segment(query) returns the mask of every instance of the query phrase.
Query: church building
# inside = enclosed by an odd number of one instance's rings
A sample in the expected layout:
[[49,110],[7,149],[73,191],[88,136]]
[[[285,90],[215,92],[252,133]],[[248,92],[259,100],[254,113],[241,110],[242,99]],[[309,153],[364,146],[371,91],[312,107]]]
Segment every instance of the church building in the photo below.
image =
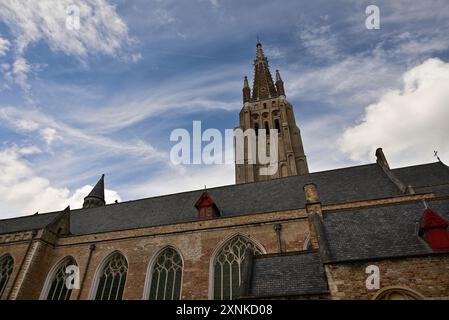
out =
[[[143,299],[147,300],[184,299],[449,299],[449,168],[442,161],[400,168],[391,168],[381,148],[376,151],[376,162],[350,167],[310,173],[300,131],[296,123],[293,105],[288,101],[280,71],[276,70],[274,81],[262,45],[257,43],[253,85],[244,77],[242,106],[239,127],[243,130],[254,129],[259,140],[262,128],[267,136],[272,128],[278,131],[278,171],[273,175],[259,175],[260,164],[249,163],[246,158],[235,167],[236,184],[232,185],[109,204],[105,202],[104,190],[107,179],[103,175],[85,199],[82,209],[57,208],[52,212],[0,220],[0,299],[98,300]],[[66,281],[75,273],[79,281]]]

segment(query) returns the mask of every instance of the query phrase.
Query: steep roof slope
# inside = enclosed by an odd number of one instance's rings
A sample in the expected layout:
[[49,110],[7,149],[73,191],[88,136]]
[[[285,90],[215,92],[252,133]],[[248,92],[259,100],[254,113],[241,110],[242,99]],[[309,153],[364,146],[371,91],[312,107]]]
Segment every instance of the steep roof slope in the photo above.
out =
[[[423,239],[418,236],[419,223],[425,208],[422,202],[409,203],[367,208],[326,212],[322,224],[324,229],[325,239],[330,252],[330,261],[336,261],[357,260],[394,257],[426,254],[432,252]],[[449,200],[428,201],[429,207],[445,219],[449,221]]]
[[[313,173],[303,176],[295,176],[262,182],[250,183],[213,188],[207,190],[221,211],[221,217],[228,217],[301,208],[305,208],[305,201],[303,186],[308,183],[316,183],[321,201],[323,205],[396,196],[401,194],[397,187],[392,183],[377,164],[365,165]],[[76,235],[122,230],[185,222],[196,221],[196,214],[195,203],[204,190],[186,192],[113,204],[95,208],[72,210],[71,215],[71,232]],[[0,234],[42,228],[54,218],[57,212],[3,220],[0,220]],[[436,163],[424,166],[420,166],[410,171],[397,171],[407,179],[409,174],[414,175],[424,170],[435,176],[433,183],[441,183],[445,177],[439,174],[440,164]]]

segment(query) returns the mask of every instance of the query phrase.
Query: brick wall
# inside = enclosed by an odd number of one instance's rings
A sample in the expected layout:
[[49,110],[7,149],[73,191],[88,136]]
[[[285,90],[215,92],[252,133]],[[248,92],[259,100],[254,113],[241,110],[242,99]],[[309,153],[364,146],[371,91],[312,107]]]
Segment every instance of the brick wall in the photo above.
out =
[[[41,231],[33,242],[34,254],[27,267],[28,273],[19,280],[16,287],[21,286],[20,292],[14,292],[18,299],[38,299],[44,285],[47,275],[53,266],[67,256],[72,256],[76,261],[80,269],[81,281],[83,276],[89,255],[89,245],[93,243],[97,246],[93,253],[80,299],[88,299],[94,279],[95,273],[102,261],[111,253],[117,250],[121,251],[128,260],[129,266],[123,299],[142,299],[148,267],[152,257],[165,246],[170,245],[178,249],[184,261],[182,292],[182,299],[209,299],[209,267],[214,250],[222,244],[224,240],[236,234],[241,234],[253,239],[263,247],[267,253],[274,253],[278,251],[278,246],[274,226],[277,222],[282,224],[281,238],[284,251],[297,251],[302,249],[309,230],[305,210],[288,211],[191,223],[171,225],[141,229],[80,236],[73,236],[63,237],[54,241]],[[22,241],[22,243],[0,243],[0,255],[7,252],[14,256],[15,262],[14,270],[4,294],[5,298],[9,290],[16,271],[25,253],[28,242]],[[70,299],[76,299],[78,295],[78,290],[74,290]]]
[[419,293],[427,298],[435,299],[440,298],[449,299],[449,255],[445,254],[439,254],[430,256],[389,260],[385,260],[366,262],[359,262],[335,264],[326,266],[326,272],[332,299],[372,299],[378,290],[367,290],[365,282],[369,274],[365,274],[366,267],[370,265],[378,265],[380,273],[380,290],[390,286],[395,286],[406,287]]

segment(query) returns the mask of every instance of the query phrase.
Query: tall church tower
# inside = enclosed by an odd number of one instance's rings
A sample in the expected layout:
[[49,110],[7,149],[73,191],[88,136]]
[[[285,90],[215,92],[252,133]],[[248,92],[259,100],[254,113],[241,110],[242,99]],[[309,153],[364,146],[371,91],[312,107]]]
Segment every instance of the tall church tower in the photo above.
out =
[[265,56],[263,50],[261,43],[257,43],[256,50],[256,58],[254,62],[254,80],[251,96],[251,90],[249,86],[247,77],[244,78],[243,97],[243,107],[240,113],[240,123],[239,127],[244,131],[251,128],[256,130],[256,139],[260,137],[259,129],[266,129],[267,150],[269,150],[269,129],[278,129],[278,171],[273,175],[260,175],[259,169],[264,166],[258,163],[254,164],[248,164],[247,142],[245,138],[245,151],[243,164],[236,164],[236,184],[243,183],[261,181],[296,175],[301,175],[308,174],[308,167],[299,128],[297,127],[292,105],[287,101],[284,88],[284,83],[278,70],[276,70],[276,82],[274,83],[269,69],[268,60]]

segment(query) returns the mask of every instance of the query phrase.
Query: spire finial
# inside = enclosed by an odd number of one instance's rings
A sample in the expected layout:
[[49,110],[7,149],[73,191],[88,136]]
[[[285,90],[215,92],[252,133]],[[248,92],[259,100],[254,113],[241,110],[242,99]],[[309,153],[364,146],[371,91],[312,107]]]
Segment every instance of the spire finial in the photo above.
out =
[[276,81],[282,81],[282,79],[279,71],[277,68],[276,73]]
[[244,88],[249,88],[249,83],[246,75],[244,78]]
[[441,161],[441,160],[439,156],[438,155],[438,151],[434,151],[434,158],[435,156],[440,163]]

